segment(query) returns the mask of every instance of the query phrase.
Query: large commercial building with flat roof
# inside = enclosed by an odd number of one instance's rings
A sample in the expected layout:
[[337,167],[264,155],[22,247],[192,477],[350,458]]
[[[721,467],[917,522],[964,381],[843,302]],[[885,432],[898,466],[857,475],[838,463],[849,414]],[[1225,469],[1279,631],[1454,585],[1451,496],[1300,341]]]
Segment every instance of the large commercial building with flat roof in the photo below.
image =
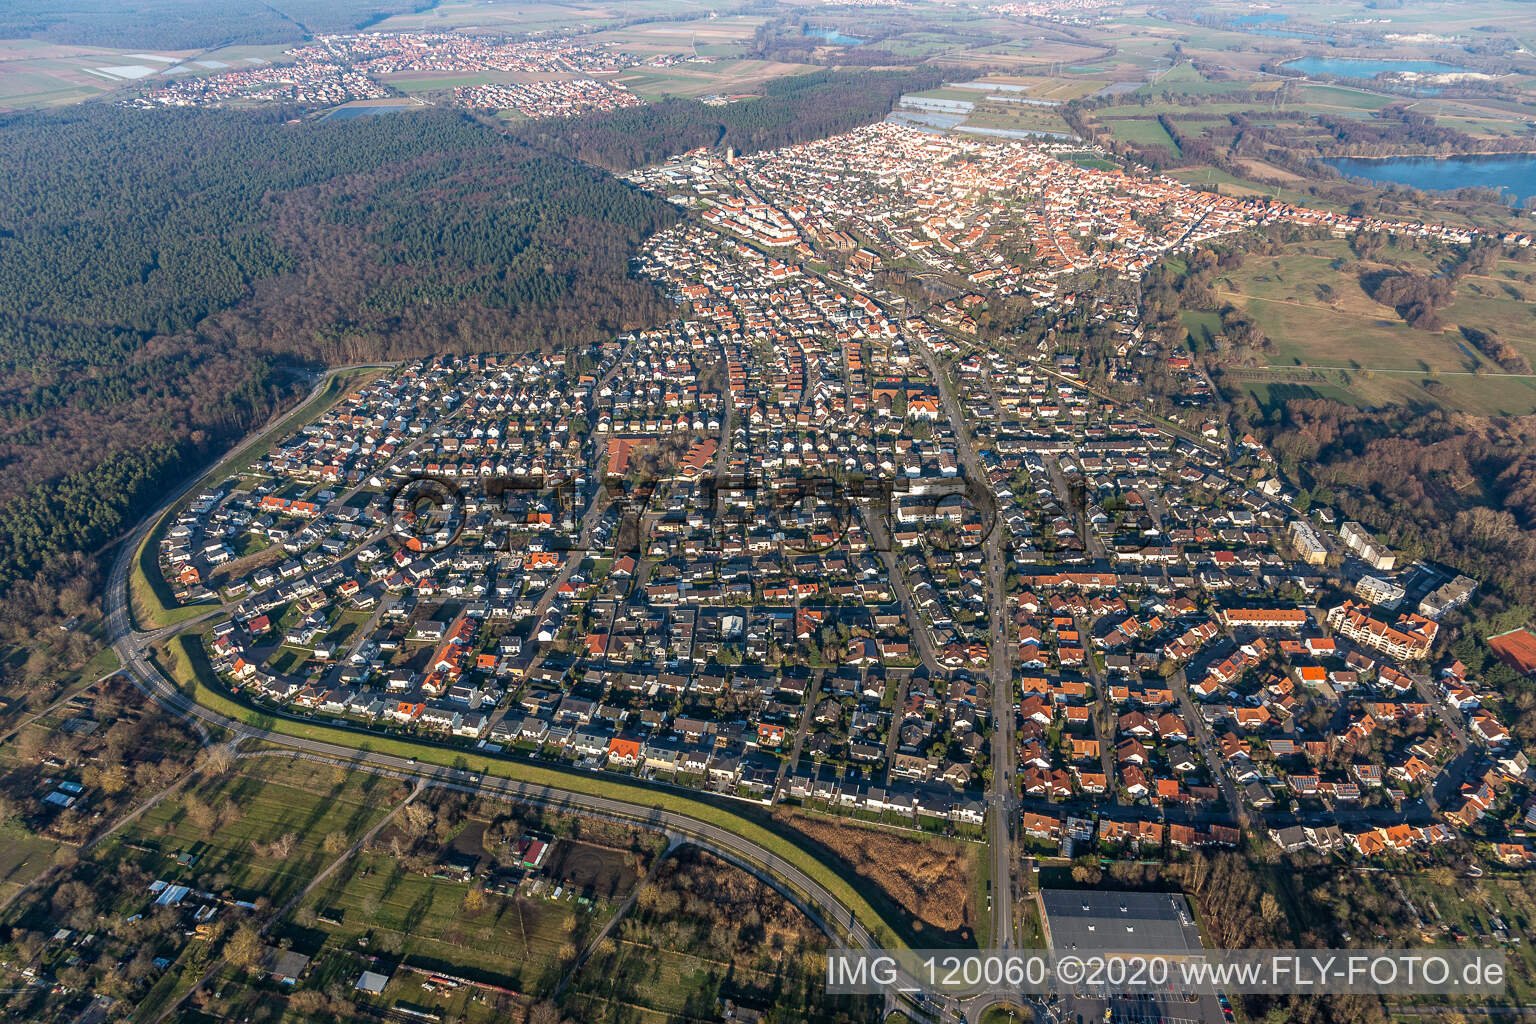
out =
[[1155,952],[1173,955],[1196,952],[1203,948],[1198,928],[1184,895],[1175,893],[1116,892],[1064,890],[1043,890],[1040,895],[1044,910],[1046,939],[1051,949],[1057,952]]
[[[1117,892],[1065,890],[1041,890],[1046,943],[1057,956],[1089,957],[1097,953],[1161,954],[1173,957],[1197,957],[1204,946],[1187,899],[1178,893]],[[1123,995],[1106,986],[1076,985],[1061,993],[1063,1013],[1056,1019],[1088,1021],[1113,1020],[1120,1024],[1157,1021],[1161,1024],[1224,1024],[1223,1009],[1214,995],[1186,992],[1175,980],[1168,990],[1152,997]]]

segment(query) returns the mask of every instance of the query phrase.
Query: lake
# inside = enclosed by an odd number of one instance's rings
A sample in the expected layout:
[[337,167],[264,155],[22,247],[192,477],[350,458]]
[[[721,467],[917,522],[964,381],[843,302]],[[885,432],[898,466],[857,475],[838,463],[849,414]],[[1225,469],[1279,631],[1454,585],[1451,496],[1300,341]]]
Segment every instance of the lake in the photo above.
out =
[[1444,74],[1469,72],[1471,69],[1437,61],[1419,60],[1381,60],[1311,56],[1285,62],[1283,66],[1310,75],[1320,74],[1363,79],[1390,73]]
[[1289,15],[1275,12],[1251,14],[1234,19],[1230,24],[1231,28],[1255,34],[1281,38],[1305,40],[1323,40],[1323,36],[1317,33],[1275,27],[1289,20]]
[[806,36],[818,37],[833,45],[855,46],[862,45],[865,41],[864,39],[850,36],[830,28],[815,28],[807,26],[802,33]]
[[376,101],[365,100],[352,103],[335,108],[325,115],[325,120],[345,120],[376,116],[419,108],[420,104],[410,100],[392,101],[388,100]]
[[1470,186],[1497,188],[1522,201],[1536,194],[1536,153],[1502,155],[1470,156],[1441,159],[1427,158],[1390,158],[1386,159],[1334,158],[1323,161],[1346,175],[1363,178],[1381,184],[1393,183],[1428,191],[1448,191]]
[[1265,13],[1255,13],[1236,18],[1231,22],[1235,26],[1247,27],[1281,23],[1289,19],[1287,14],[1276,12],[1269,12]]

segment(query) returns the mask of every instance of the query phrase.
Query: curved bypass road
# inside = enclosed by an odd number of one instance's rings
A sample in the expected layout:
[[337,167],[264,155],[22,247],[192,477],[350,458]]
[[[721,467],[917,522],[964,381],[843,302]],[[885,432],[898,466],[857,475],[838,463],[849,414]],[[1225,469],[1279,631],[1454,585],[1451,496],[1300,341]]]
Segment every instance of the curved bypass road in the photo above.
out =
[[[211,474],[234,462],[253,444],[287,426],[324,389],[336,371],[321,380],[309,396],[284,417],[255,431],[249,438],[170,495],[123,539],[107,581],[105,623],[110,641],[122,663],[122,672],[158,704],[192,724],[206,743],[211,742],[210,726],[230,734],[234,745],[246,740],[265,740],[311,758],[345,763],[361,770],[497,796],[588,812],[668,830],[764,880],[801,909],[836,943],[848,948],[878,950],[876,939],[844,904],[796,865],[726,829],[684,815],[612,799],[417,763],[411,760],[345,745],[273,733],[230,718],[196,703],[179,690],[147,656],[154,645],[200,621],[202,617],[146,632],[136,631],[131,618],[129,583],[136,552],[161,518]],[[917,980],[903,975],[886,991],[886,1010],[899,1008],[911,1018],[929,1023],[933,1018],[906,1000],[904,993],[917,991]]]

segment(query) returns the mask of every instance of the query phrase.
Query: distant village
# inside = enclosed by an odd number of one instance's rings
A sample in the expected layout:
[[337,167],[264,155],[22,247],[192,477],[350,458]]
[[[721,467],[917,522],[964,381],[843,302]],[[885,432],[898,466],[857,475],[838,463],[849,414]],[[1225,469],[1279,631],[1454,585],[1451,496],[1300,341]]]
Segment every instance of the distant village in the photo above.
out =
[[621,52],[555,39],[509,42],[497,38],[453,33],[372,33],[319,37],[313,43],[288,51],[282,61],[204,75],[182,65],[186,73],[127,98],[124,103],[142,108],[227,106],[275,103],[332,106],[358,101],[376,101],[398,96],[388,80],[394,76],[454,76],[480,73],[508,76],[509,81],[457,86],[452,91],[453,102],[464,107],[512,111],[529,118],[560,117],[639,104],[641,99],[618,85],[591,75],[632,66],[638,60]]

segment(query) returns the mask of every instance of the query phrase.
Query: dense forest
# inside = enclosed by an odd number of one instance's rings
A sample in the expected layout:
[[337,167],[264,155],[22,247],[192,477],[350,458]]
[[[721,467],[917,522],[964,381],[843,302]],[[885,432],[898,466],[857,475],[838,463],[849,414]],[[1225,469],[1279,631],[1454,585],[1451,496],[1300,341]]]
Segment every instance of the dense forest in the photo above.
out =
[[336,33],[361,28],[395,14],[430,9],[434,0],[272,0],[258,3],[247,0],[205,0],[195,5],[173,0],[0,0],[0,38],[34,38],[54,43],[122,49],[202,50],[234,45],[293,43],[318,33]]
[[937,70],[920,69],[900,72],[861,72],[821,71],[768,82],[761,97],[716,107],[694,100],[672,99],[600,114],[525,123],[513,129],[524,142],[615,171],[623,171],[701,146],[732,146],[742,153],[778,147],[833,135],[884,118],[903,93],[937,87],[944,78]]
[[53,555],[97,549],[172,479],[267,417],[309,378],[294,370],[442,351],[505,350],[596,340],[665,314],[652,285],[629,276],[627,260],[641,240],[676,218],[672,207],[576,161],[531,149],[462,114],[439,109],[341,121],[292,120],[292,112],[145,112],[91,104],[61,112],[0,118],[0,470],[0,587],[34,572]]

